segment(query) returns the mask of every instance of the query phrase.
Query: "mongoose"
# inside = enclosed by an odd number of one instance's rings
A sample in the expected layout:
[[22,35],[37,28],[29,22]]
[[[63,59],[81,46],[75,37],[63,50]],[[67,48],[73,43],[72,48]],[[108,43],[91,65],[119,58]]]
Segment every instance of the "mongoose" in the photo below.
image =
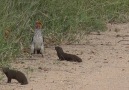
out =
[[58,56],[60,60],[65,60],[69,61],[82,62],[82,59],[75,55],[64,53],[63,49],[61,47],[57,46],[56,48],[55,46],[56,53],[57,51],[57,56]]
[[35,29],[33,39],[32,37],[31,50],[31,54],[37,54],[35,53],[39,54],[43,54],[42,55],[43,58],[44,47],[43,38],[41,30],[42,26],[42,23],[39,21],[37,21],[35,25]]
[[20,85],[24,85],[28,84],[27,78],[26,77],[22,72],[14,70],[12,70],[7,67],[3,67],[2,70],[5,75],[6,75],[8,80],[7,79],[7,83],[11,83],[11,79],[15,79],[20,83],[22,84]]

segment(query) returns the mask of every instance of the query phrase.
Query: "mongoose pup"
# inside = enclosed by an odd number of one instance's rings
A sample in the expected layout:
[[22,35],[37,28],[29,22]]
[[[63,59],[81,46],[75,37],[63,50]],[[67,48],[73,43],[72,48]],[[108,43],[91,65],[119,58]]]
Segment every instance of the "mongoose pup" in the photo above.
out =
[[22,84],[20,85],[24,85],[28,84],[27,78],[26,77],[22,72],[14,70],[12,70],[7,67],[3,67],[2,70],[5,75],[6,75],[8,80],[7,79],[7,83],[11,83],[11,79],[15,79],[20,83]]
[[35,53],[39,54],[43,54],[42,55],[43,58],[44,47],[43,38],[41,30],[42,28],[42,23],[39,21],[37,21],[35,25],[35,28],[34,35],[32,39],[31,48],[31,54],[37,54]]
[[56,53],[57,51],[57,56],[58,56],[60,60],[65,60],[69,61],[82,62],[82,59],[75,55],[64,53],[63,49],[61,47],[57,46],[56,48],[55,46]]

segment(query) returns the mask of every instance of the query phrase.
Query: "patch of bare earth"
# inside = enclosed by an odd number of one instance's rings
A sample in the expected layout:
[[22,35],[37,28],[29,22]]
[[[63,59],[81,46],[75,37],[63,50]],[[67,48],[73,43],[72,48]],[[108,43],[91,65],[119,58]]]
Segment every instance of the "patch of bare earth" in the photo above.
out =
[[12,84],[6,83],[7,79],[5,75],[4,75],[0,72],[4,78],[0,81],[0,90],[129,90],[129,40],[129,28],[129,23],[125,24],[118,24],[113,25],[109,24],[107,25],[108,29],[106,32],[101,32],[100,36],[95,33],[93,33],[88,36],[82,40],[80,45],[61,45],[65,52],[66,52],[75,54],[82,58],[83,62],[81,63],[72,62],[64,61],[59,61],[53,46],[48,48],[45,48],[45,54],[43,59],[39,54],[38,56],[34,56],[35,60],[20,59],[13,63],[12,64],[12,68],[14,68],[23,72],[24,72],[28,79],[29,83],[28,85],[20,85],[16,80],[12,80]]

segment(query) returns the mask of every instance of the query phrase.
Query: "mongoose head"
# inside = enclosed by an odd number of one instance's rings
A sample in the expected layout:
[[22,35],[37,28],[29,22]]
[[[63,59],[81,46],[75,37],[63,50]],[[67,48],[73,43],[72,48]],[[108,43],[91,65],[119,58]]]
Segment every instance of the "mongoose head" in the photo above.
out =
[[61,47],[57,46],[56,45],[55,50],[58,52],[63,52],[63,49]]
[[41,29],[42,27],[42,23],[40,21],[36,21],[35,25],[36,29]]
[[5,73],[8,72],[9,68],[7,67],[2,67],[2,71]]

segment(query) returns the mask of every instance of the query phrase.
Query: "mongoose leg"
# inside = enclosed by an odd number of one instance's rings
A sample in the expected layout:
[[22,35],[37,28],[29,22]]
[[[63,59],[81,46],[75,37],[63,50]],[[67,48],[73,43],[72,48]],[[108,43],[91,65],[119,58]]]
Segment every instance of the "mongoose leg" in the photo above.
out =
[[8,79],[7,83],[11,83],[11,78],[8,78]]
[[34,52],[35,54],[34,45],[35,44],[31,44],[31,56]]
[[41,48],[41,52],[43,58],[44,56],[43,54],[44,50],[44,45],[42,43]]

